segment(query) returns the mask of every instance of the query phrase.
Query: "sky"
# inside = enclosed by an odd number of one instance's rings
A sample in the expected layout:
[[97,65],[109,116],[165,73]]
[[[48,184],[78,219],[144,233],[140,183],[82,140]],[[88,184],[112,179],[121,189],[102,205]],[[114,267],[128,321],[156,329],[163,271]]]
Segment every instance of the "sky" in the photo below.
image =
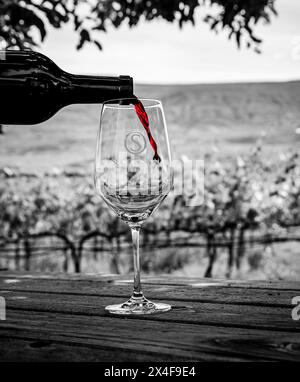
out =
[[39,50],[48,56],[63,69],[76,74],[115,75],[124,74],[131,75],[137,83],[159,83],[164,84],[242,82],[271,81],[282,81],[300,79],[300,0],[277,0],[275,4],[279,15],[272,18],[272,24],[260,25],[256,28],[256,35],[263,38],[262,51],[261,55],[246,49],[238,50],[234,41],[229,41],[225,32],[217,34],[209,30],[208,25],[201,21],[206,12],[200,12],[196,26],[186,25],[181,31],[178,26],[161,20],[140,23],[137,27],[131,29],[125,25],[118,29],[110,28],[107,33],[99,33],[99,39],[104,49],[100,51],[94,46],[85,46],[80,52],[75,49],[78,38],[69,25],[60,30],[51,29],[44,43]]

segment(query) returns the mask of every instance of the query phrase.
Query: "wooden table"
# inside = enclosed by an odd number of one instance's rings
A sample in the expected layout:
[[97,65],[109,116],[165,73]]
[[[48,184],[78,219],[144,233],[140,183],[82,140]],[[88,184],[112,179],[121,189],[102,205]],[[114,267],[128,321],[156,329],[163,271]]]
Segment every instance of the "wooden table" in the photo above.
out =
[[246,282],[164,276],[166,277],[147,277],[143,279],[144,292],[149,299],[169,302],[174,308],[169,312],[155,315],[122,317],[110,315],[103,310],[107,304],[123,302],[131,293],[132,277],[110,276],[85,276],[16,274],[0,271],[0,296],[5,297],[7,306],[6,321],[0,321],[0,361],[7,361],[188,361],[300,360],[300,321],[294,321],[291,316],[293,306],[290,302],[294,296],[300,296],[300,282]]

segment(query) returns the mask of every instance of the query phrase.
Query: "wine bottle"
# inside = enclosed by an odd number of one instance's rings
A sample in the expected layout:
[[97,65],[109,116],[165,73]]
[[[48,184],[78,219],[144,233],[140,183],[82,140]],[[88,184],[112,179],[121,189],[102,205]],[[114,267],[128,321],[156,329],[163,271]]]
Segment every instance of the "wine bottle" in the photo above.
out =
[[0,108],[0,124],[36,124],[47,120],[64,107],[71,104],[101,103],[108,100],[113,99],[131,97],[133,94],[133,79],[129,76],[121,76],[117,77],[109,76],[99,76],[77,75],[68,73],[59,68],[56,64],[47,57],[39,53],[31,51],[17,51],[9,50],[4,52],[0,52],[0,93],[1,97]]

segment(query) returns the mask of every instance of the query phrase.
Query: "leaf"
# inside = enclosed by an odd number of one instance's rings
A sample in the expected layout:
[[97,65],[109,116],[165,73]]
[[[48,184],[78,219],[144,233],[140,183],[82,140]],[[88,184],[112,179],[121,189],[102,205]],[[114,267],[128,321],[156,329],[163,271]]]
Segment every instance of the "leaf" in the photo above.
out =
[[78,30],[82,23],[78,16],[76,14],[74,17],[74,30],[76,31]]
[[218,25],[219,21],[217,18],[216,20],[215,20],[210,24],[210,28],[211,30],[215,30],[216,26]]
[[93,41],[95,45],[100,49],[98,50],[103,50],[102,45],[97,41],[95,40]]
[[77,50],[80,50],[83,46],[85,43],[86,42],[90,42],[91,40],[89,32],[85,29],[82,29],[80,32],[80,39],[78,45],[76,46]]
[[43,41],[46,35],[46,31],[44,23],[42,19],[36,15],[34,11],[30,10],[30,9],[19,6],[13,7],[13,11],[11,16],[12,18],[18,26],[19,30],[22,25],[23,25],[24,30],[25,29],[31,28],[29,27],[34,26],[39,30],[41,38],[41,41]]
[[[80,38],[76,49],[81,49],[85,42],[94,42],[93,36],[88,35],[95,30],[106,32],[105,24],[117,28],[126,22],[131,27],[136,26],[142,17],[146,22],[156,19],[161,19],[178,24],[181,28],[188,20],[195,24],[194,16],[197,11],[206,4],[214,7],[214,14],[205,16],[202,20],[210,25],[211,30],[217,31],[219,24],[230,31],[229,38],[234,37],[239,48],[242,38],[250,23],[255,26],[258,21],[269,22],[277,12],[274,7],[275,0],[192,0],[162,1],[154,0],[144,1],[140,0],[132,1],[116,0],[112,1],[90,0],[40,0],[8,1],[0,0],[1,5],[0,16],[7,15],[1,18],[1,30],[9,30],[9,37],[6,41],[8,45],[22,47],[32,45],[28,36],[34,27],[38,29],[43,42],[47,32],[47,23],[56,28],[60,28],[70,20],[74,22],[74,30]],[[80,9],[82,2],[89,8],[85,16],[81,13]],[[250,36],[254,43],[260,44],[262,39],[254,37],[250,28]],[[257,53],[261,51],[251,44]],[[19,22],[24,19],[24,24]]]
[[235,33],[237,45],[239,49],[240,47],[241,43],[240,45],[241,34],[241,31],[239,30],[238,29]]
[[31,23],[36,26],[39,30],[41,38],[41,41],[45,41],[44,40],[46,36],[46,31],[44,23],[39,17],[33,14],[31,18]]
[[273,3],[269,4],[269,7],[272,13],[276,16],[278,16],[278,13],[275,8],[273,4],[271,4]]
[[97,30],[101,31],[106,32],[106,29],[103,23],[100,24],[93,27],[92,26],[92,30]]
[[262,43],[262,40],[258,38],[253,35],[251,35],[252,40],[256,43],[258,44]]

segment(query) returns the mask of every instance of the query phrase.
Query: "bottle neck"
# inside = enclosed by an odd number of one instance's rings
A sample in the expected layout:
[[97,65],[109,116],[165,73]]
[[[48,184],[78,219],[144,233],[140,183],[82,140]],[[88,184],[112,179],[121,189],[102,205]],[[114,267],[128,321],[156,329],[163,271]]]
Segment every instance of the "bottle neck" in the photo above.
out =
[[133,78],[129,76],[112,77],[100,76],[75,75],[71,74],[69,76],[69,89],[66,102],[70,103],[101,103],[105,101],[120,98],[127,98],[133,96]]

